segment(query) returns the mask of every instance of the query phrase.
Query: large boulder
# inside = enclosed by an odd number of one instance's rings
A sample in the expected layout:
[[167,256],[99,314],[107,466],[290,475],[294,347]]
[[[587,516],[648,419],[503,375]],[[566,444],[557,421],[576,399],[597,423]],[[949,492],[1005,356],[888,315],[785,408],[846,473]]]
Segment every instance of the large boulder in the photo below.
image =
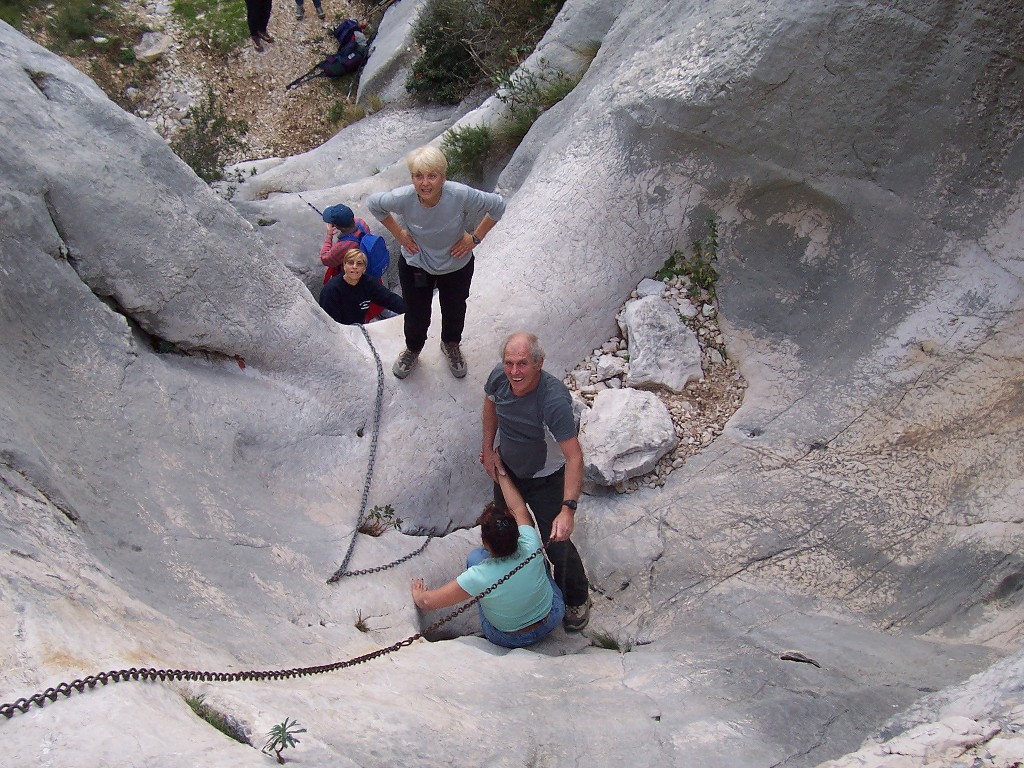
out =
[[585,458],[587,480],[606,486],[614,486],[630,478],[644,474],[654,468],[660,458],[675,448],[678,442],[672,420],[667,408],[654,393],[628,388],[603,390],[598,393],[588,414],[580,439]]

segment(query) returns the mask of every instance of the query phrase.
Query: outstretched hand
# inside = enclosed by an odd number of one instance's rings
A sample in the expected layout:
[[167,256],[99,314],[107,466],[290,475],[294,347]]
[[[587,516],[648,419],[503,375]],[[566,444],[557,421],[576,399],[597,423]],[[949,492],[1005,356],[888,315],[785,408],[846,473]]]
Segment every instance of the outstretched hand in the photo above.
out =
[[419,596],[423,594],[426,590],[425,584],[423,578],[416,578],[411,581],[411,594],[416,604],[419,605]]

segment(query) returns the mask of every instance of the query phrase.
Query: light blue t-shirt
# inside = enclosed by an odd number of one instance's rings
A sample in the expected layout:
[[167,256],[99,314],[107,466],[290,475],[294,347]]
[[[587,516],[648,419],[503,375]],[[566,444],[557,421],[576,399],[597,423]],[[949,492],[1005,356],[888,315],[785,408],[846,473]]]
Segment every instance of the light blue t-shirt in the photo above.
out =
[[[545,569],[543,556],[538,556],[506,582],[482,599],[480,603],[487,620],[497,629],[504,632],[514,632],[545,618],[552,608],[553,591]],[[528,525],[520,525],[518,547],[514,554],[501,559],[489,557],[459,575],[456,580],[460,587],[473,596],[478,595],[506,575],[542,545],[537,529]]]
[[402,248],[402,254],[408,264],[425,270],[434,275],[451,273],[466,266],[471,253],[458,260],[452,257],[450,251],[456,242],[487,214],[497,222],[505,212],[505,201],[500,195],[481,191],[460,183],[446,180],[438,203],[432,207],[426,207],[420,202],[413,185],[407,185],[391,191],[372,194],[366,200],[367,207],[375,218],[382,220],[392,213],[410,234],[420,249],[418,253],[412,255]]

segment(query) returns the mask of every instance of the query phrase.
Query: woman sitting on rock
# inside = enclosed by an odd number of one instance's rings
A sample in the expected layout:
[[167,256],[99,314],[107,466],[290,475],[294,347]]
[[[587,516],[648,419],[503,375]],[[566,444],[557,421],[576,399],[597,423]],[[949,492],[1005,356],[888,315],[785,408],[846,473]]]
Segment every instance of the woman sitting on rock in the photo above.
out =
[[[508,510],[492,502],[486,506],[480,519],[482,547],[473,550],[467,558],[467,570],[448,584],[433,590],[426,589],[422,578],[412,580],[411,591],[416,605],[423,610],[437,610],[455,605],[483,592],[500,580],[543,545],[523,499],[499,462],[497,476]],[[510,578],[481,599],[478,605],[485,639],[507,649],[532,645],[548,635],[561,623],[565,608],[562,593],[548,574],[543,557],[538,555]]]

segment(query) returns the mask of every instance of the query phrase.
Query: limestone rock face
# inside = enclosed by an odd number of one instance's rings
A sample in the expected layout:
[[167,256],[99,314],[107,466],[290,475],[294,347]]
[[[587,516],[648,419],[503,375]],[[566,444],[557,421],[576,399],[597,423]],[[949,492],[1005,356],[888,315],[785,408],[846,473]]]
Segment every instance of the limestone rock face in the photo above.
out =
[[[496,120],[498,105],[385,109],[306,155],[260,166],[229,204],[202,185],[146,125],[118,109],[82,74],[0,22],[0,628],[0,701],[9,702],[85,674],[132,667],[209,670],[299,669],[391,652],[323,674],[239,683],[187,681],[96,686],[5,722],[5,758],[17,765],[249,765],[269,758],[213,732],[182,700],[198,694],[245,726],[254,743],[287,716],[308,728],[294,757],[309,765],[812,765],[891,740],[930,722],[974,739],[993,720],[1012,723],[1021,701],[1024,545],[1020,507],[1024,290],[1024,92],[1020,87],[1024,9],[1014,0],[880,4],[863,0],[682,2],[570,0],[530,61],[578,62],[581,41],[602,42],[577,88],[538,119],[496,179],[508,211],[477,252],[464,345],[470,376],[454,381],[440,357],[437,312],[418,370],[400,383],[387,370],[404,343],[400,319],[360,329],[335,327],[313,301],[322,224],[305,203],[347,202],[363,216],[367,194],[406,182],[403,154],[462,120]],[[676,250],[687,250],[711,213],[720,221],[717,306],[725,347],[748,382],[745,402],[721,435],[656,488],[583,495],[573,536],[591,576],[594,611],[586,635],[557,632],[530,650],[503,651],[478,638],[400,644],[438,621],[412,607],[409,579],[440,585],[457,575],[479,537],[472,525],[493,488],[478,464],[483,383],[507,332],[534,330],[546,345],[545,368],[557,375],[591,356],[614,333],[614,310]],[[393,503],[403,527],[375,537],[355,532],[360,510]],[[979,688],[914,709],[917,701],[980,672]],[[474,630],[473,606],[429,634],[442,638]],[[918,742],[900,757],[917,768],[949,742]],[[820,667],[781,658],[789,650],[817,660]],[[1000,750],[1014,749],[1008,730],[991,739]],[[326,583],[344,559],[355,574]]]
[[623,389],[609,389],[599,392],[589,413],[580,440],[585,456],[587,478],[602,485],[611,486],[651,470],[662,456],[674,449],[677,443],[673,422],[667,408],[654,393],[627,388]]
[[703,378],[700,346],[696,337],[667,302],[656,296],[649,296],[628,302],[623,310],[620,322],[629,341],[629,373],[625,381],[627,386],[643,388],[663,388],[676,393],[682,392],[689,383]]

